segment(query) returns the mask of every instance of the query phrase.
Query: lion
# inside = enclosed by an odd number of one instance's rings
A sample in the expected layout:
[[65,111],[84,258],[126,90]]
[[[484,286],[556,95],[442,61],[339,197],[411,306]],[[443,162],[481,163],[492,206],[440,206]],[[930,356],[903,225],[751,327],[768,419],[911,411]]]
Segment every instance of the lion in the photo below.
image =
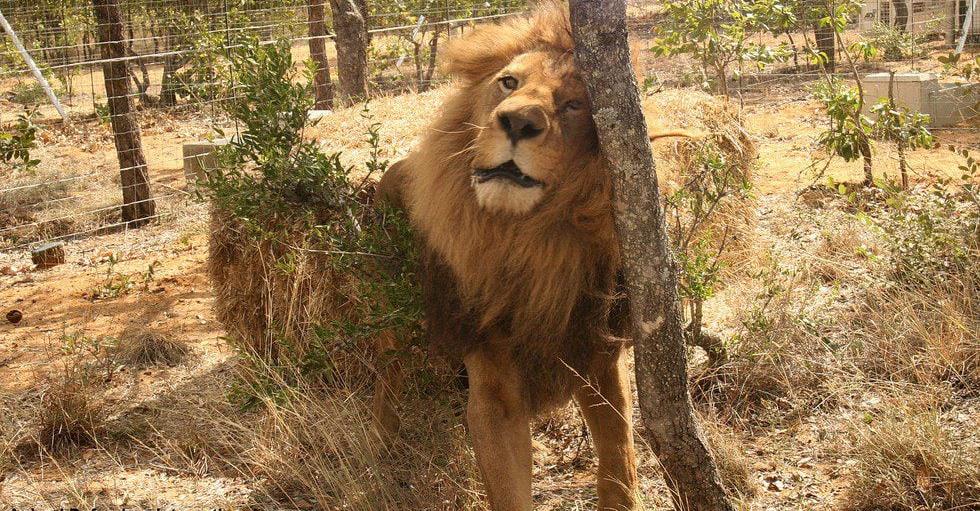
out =
[[[524,17],[478,28],[448,47],[444,64],[447,74],[457,80],[458,88],[446,101],[417,148],[390,168],[379,185],[379,197],[406,210],[422,244],[421,276],[428,337],[435,350],[465,365],[469,388],[466,420],[492,509],[499,511],[532,509],[532,445],[529,422],[538,414],[575,399],[592,434],[598,459],[598,508],[605,510],[635,510],[636,466],[633,442],[631,391],[626,367],[628,310],[620,275],[621,261],[611,202],[611,177],[600,151],[585,86],[575,67],[567,7],[548,3]],[[375,415],[385,432],[398,428],[392,404],[397,399],[398,375],[387,372],[375,397]],[[657,136],[693,136],[686,132],[670,129]],[[385,336],[381,349],[392,347],[394,340]]]

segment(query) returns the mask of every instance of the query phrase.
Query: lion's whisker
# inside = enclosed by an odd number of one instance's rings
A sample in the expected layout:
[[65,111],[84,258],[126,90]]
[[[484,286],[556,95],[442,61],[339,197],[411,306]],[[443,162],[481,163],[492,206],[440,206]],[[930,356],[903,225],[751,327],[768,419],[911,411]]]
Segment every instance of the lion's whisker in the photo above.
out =
[[444,134],[463,134],[473,130],[483,130],[487,128],[485,127],[470,123],[464,123],[468,128],[464,130],[456,130],[454,131],[432,128],[433,131]]
[[447,160],[451,159],[464,154],[468,152],[476,150],[477,148],[474,143],[470,143],[465,147],[459,151],[458,151],[447,156],[446,159]]

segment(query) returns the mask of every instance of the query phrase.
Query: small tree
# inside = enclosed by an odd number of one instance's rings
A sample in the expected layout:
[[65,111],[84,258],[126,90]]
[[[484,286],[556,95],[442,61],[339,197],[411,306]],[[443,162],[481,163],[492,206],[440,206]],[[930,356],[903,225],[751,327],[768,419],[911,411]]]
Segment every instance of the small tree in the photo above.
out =
[[863,105],[863,98],[860,90],[849,86],[838,79],[828,76],[826,81],[818,83],[814,90],[816,98],[822,103],[829,120],[829,128],[818,136],[818,143],[827,150],[831,156],[839,156],[848,162],[863,159],[864,183],[867,187],[873,185],[873,160],[870,137],[873,130],[873,121],[861,112]]
[[670,55],[686,53],[692,54],[702,66],[702,73],[706,76],[713,74],[721,94],[728,96],[728,79],[731,65],[741,61],[746,54],[747,19],[744,15],[745,6],[743,1],[715,0],[684,0],[676,2],[667,2],[663,4],[664,12],[664,22],[657,32],[659,36],[654,42],[652,50],[659,55]]
[[123,34],[123,20],[117,0],[93,0],[94,13],[98,24],[98,37],[102,54],[104,78],[111,124],[120,167],[121,184],[123,196],[122,220],[132,227],[143,225],[155,216],[155,205],[150,192],[147,166],[141,143],[141,133],[136,116],[130,88],[130,80],[127,59],[128,53]]
[[636,376],[645,435],[664,468],[675,505],[678,509],[725,511],[733,509],[721,482],[714,460],[695,418],[687,381],[684,329],[677,292],[676,264],[669,247],[654,165],[627,42],[625,0],[571,0],[570,5],[572,32],[576,41],[575,56],[591,101],[601,148],[612,170],[616,227],[620,238],[636,348]]
[[908,178],[906,152],[917,148],[930,147],[934,144],[934,139],[928,128],[931,120],[928,115],[912,111],[905,107],[900,107],[896,105],[894,97],[894,84],[895,72],[891,71],[890,76],[888,98],[882,100],[871,109],[877,116],[874,125],[874,132],[881,138],[896,143],[898,150],[902,188],[908,189]]
[[348,105],[367,98],[367,55],[369,44],[369,39],[367,29],[367,6],[365,0],[330,0],[334,28],[336,35],[335,39],[338,56],[338,77],[340,84],[340,101]]
[[774,36],[778,37],[782,35],[787,36],[793,57],[794,68],[796,72],[800,70],[799,59],[799,48],[793,34],[799,29],[799,11],[801,7],[796,0],[755,0],[753,7],[753,13],[758,19],[758,23]]

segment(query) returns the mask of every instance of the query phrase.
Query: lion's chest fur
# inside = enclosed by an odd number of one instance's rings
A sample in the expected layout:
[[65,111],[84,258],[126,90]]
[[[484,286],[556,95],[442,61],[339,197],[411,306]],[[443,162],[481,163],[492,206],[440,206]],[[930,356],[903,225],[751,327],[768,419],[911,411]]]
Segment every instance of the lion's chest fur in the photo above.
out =
[[458,360],[471,351],[488,344],[508,347],[524,376],[527,401],[535,411],[566,401],[579,375],[585,375],[597,350],[609,347],[609,335],[621,336],[622,332],[609,330],[609,312],[615,299],[617,261],[611,215],[581,225],[570,212],[559,212],[546,219],[509,218],[481,211],[470,188],[468,175],[450,167],[435,167],[447,162],[415,157],[409,161],[409,174],[406,185],[406,205],[425,246],[422,270],[429,337],[435,349]]

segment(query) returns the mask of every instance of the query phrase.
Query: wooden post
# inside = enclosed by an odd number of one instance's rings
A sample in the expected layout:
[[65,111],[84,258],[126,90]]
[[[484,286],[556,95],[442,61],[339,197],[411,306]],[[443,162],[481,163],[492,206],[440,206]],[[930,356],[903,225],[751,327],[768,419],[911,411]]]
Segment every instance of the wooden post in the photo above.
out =
[[326,51],[326,39],[327,33],[325,23],[325,0],[308,0],[309,43],[310,55],[317,68],[314,78],[314,85],[316,101],[315,108],[319,110],[327,110],[333,108],[333,94],[328,57]]
[[636,375],[644,436],[660,460],[676,509],[704,511],[728,511],[733,509],[721,482],[714,460],[696,420],[688,388],[684,330],[677,290],[677,268],[669,246],[655,169],[627,42],[625,0],[569,0],[572,31],[576,43],[575,58],[589,95],[601,148],[612,172],[616,226],[620,240],[635,342]]
[[365,0],[330,0],[333,17],[333,25],[338,56],[338,79],[340,83],[339,98],[344,105],[348,105],[367,99],[367,51],[369,43],[367,28],[367,8]]
[[141,145],[141,135],[135,112],[130,88],[126,46],[123,34],[123,22],[118,0],[93,0],[94,13],[98,26],[97,32],[100,45],[107,100],[120,169],[122,191],[123,195],[122,220],[132,227],[144,225],[155,216],[155,205],[150,193],[147,165]]

